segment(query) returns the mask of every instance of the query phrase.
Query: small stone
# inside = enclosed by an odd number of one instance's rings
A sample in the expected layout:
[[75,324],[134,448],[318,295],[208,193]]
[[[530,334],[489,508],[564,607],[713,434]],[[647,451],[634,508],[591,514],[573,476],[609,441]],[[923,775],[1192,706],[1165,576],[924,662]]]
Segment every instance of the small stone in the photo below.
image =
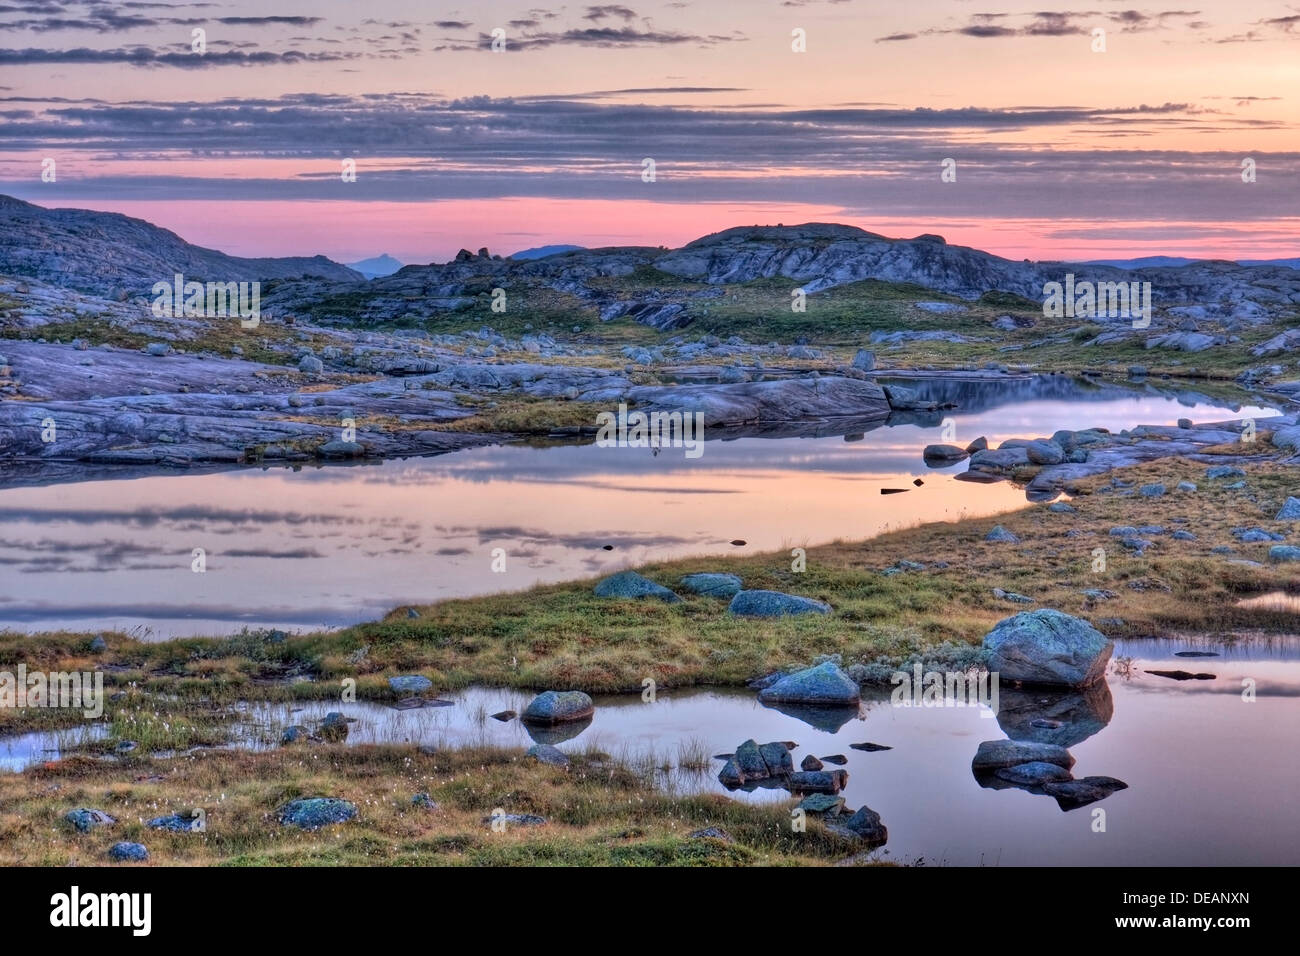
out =
[[1008,531],[1002,525],[996,525],[984,538],[985,542],[1000,543],[1019,543],[1020,539],[1014,534]]

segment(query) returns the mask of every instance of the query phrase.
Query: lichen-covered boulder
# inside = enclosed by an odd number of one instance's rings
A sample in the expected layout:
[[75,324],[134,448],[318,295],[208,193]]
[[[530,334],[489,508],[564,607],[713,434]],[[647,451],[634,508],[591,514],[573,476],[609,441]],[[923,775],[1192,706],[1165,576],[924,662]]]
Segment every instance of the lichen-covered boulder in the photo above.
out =
[[1002,680],[1033,685],[1083,687],[1103,678],[1114,644],[1087,622],[1053,609],[1042,609],[1021,613],[1001,621],[983,639],[989,671],[998,674]]
[[667,603],[681,602],[681,598],[671,590],[656,583],[634,571],[623,571],[601,580],[592,591],[598,597],[606,598],[629,599],[656,598]]
[[681,580],[681,586],[694,593],[709,596],[731,598],[741,590],[743,586],[741,578],[733,574],[723,573],[705,573],[686,574]]
[[293,800],[280,810],[279,817],[281,825],[294,826],[304,830],[316,830],[325,826],[350,821],[357,816],[357,807],[344,799],[319,797]]
[[150,819],[145,825],[151,829],[162,830],[172,832],[198,832],[200,818],[193,815],[177,812],[171,814]]
[[831,611],[830,606],[814,599],[767,590],[743,590],[734,595],[728,609],[729,613],[739,616],[760,617],[775,617],[797,615],[810,613],[827,614]]
[[878,813],[864,805],[848,818],[838,822],[834,825],[853,834],[858,838],[872,845],[882,845],[887,842],[888,834],[887,829],[883,824]]
[[1300,521],[1300,498],[1292,496],[1288,498],[1276,516],[1274,520],[1283,521]]
[[860,687],[841,668],[831,661],[826,662],[786,675],[759,692],[759,700],[765,703],[793,703],[809,705],[836,707],[855,706],[860,702]]
[[579,691],[546,691],[536,696],[527,706],[520,717],[524,722],[547,725],[582,720],[594,715],[594,705],[591,699],[586,693]]
[[110,826],[116,823],[115,819],[105,812],[100,810],[87,808],[78,808],[68,812],[64,819],[69,823],[79,832],[85,833],[98,826]]
[[848,775],[846,771],[841,769],[833,770],[809,771],[799,771],[790,775],[788,785],[790,790],[795,793],[814,793],[837,794],[847,785]]
[[109,858],[116,862],[144,862],[148,860],[149,856],[147,848],[143,844],[128,842],[118,842],[112,846],[108,852]]

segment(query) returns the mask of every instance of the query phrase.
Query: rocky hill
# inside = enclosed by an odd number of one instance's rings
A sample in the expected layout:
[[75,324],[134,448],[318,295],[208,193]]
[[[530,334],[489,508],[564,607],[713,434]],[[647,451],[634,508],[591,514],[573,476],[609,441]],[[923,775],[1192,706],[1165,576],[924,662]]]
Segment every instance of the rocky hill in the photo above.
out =
[[787,299],[796,287],[810,294],[865,280],[905,283],[972,301],[995,291],[1042,303],[1045,285],[1073,274],[1078,282],[1150,282],[1152,302],[1157,309],[1193,306],[1200,317],[1249,319],[1291,311],[1300,301],[1300,270],[1282,266],[1245,266],[1223,261],[1201,261],[1182,266],[1122,270],[1113,266],[1008,260],[973,248],[951,245],[937,235],[895,240],[846,225],[742,226],[706,236],[673,250],[656,247],[585,249],[524,261],[462,250],[450,263],[412,266],[364,285],[315,281],[287,283],[278,289],[272,303],[284,310],[305,312],[325,321],[335,317],[362,323],[431,318],[473,306],[498,287],[513,297],[548,292],[562,298],[567,307],[594,310],[602,321],[626,317],[662,330],[684,327],[712,300],[723,296],[725,287],[765,280],[784,280],[789,286],[778,291]]
[[248,259],[189,244],[174,233],[147,222],[119,214],[75,209],[50,209],[0,195],[0,274],[32,277],[50,283],[114,298],[148,293],[155,282],[170,281],[177,271],[194,281],[225,281],[316,278],[338,282],[363,281],[360,274],[323,256]]

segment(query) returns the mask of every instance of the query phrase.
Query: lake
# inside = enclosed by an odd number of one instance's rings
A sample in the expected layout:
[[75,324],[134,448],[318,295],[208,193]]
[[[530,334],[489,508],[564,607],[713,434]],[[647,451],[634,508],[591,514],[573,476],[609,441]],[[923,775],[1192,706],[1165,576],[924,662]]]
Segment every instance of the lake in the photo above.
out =
[[[682,449],[599,448],[592,444],[543,447],[500,445],[427,458],[348,466],[255,469],[16,487],[0,490],[0,626],[31,632],[56,629],[121,630],[146,640],[233,633],[244,627],[274,627],[291,631],[339,627],[375,618],[398,605],[525,588],[683,556],[774,550],[870,536],[919,523],[993,515],[1025,506],[1025,494],[1007,483],[979,484],[955,480],[966,464],[935,470],[924,466],[922,447],[942,440],[940,420],[951,417],[958,443],[1049,435],[1059,428],[1111,428],[1275,414],[1268,405],[1238,404],[1159,384],[1104,384],[1060,376],[1026,376],[1004,381],[907,380],[927,398],[959,405],[938,413],[903,413],[865,433],[835,434],[835,426],[821,426],[802,437],[707,440],[702,457],[687,459]],[[505,552],[505,572],[492,571],[494,548]],[[195,549],[202,549],[204,572],[196,573]]]

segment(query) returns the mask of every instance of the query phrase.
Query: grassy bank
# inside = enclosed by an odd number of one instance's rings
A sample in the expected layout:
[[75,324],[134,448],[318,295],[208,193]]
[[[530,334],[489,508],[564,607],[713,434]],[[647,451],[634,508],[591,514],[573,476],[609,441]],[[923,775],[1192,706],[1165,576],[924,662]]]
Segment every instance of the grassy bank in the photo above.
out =
[[[568,769],[543,765],[517,752],[482,748],[426,754],[410,746],[325,746],[260,753],[210,751],[166,761],[68,759],[17,774],[0,774],[0,865],[106,865],[108,848],[120,840],[145,843],[154,863],[173,865],[382,865],[386,866],[499,865],[822,865],[861,849],[810,818],[805,833],[792,833],[789,805],[747,806],[718,795],[674,795],[655,787],[652,777],[595,752],[580,753]],[[347,799],[359,809],[355,820],[309,833],[278,824],[278,810],[291,799],[322,795]],[[204,810],[203,830],[175,833],[148,829],[144,821],[176,812],[189,816],[196,807]],[[75,806],[105,810],[118,823],[79,834],[61,818]],[[540,826],[509,826],[499,833],[483,820],[499,808],[510,814],[535,814],[548,821]],[[721,826],[734,840],[689,838],[693,830]],[[429,794],[437,809],[412,803],[416,793]]]

